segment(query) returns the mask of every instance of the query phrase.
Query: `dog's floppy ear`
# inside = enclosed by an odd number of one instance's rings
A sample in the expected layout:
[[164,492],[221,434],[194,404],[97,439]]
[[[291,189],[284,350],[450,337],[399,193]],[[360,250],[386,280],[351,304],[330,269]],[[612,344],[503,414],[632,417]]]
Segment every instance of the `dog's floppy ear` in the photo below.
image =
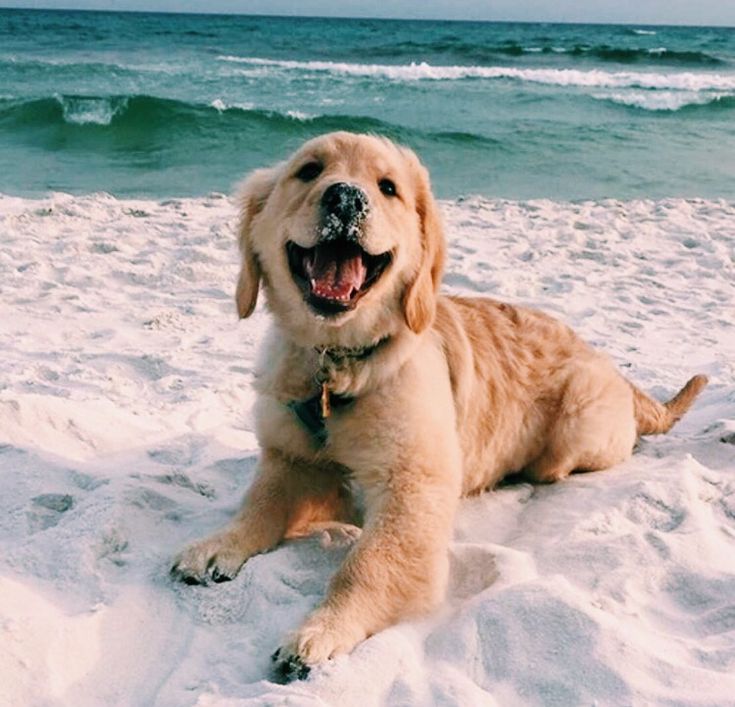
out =
[[436,307],[436,295],[442,280],[446,249],[442,220],[437,206],[432,194],[427,171],[414,156],[417,181],[416,209],[419,217],[422,234],[420,263],[416,274],[408,284],[404,295],[403,304],[404,315],[408,327],[417,334],[425,330],[433,321]]
[[253,311],[256,305],[261,277],[260,265],[253,249],[252,238],[252,228],[253,220],[263,208],[274,187],[277,174],[277,168],[257,170],[250,174],[239,188],[237,198],[240,213],[237,231],[239,247],[242,255],[242,263],[236,290],[236,301],[239,318],[247,318]]

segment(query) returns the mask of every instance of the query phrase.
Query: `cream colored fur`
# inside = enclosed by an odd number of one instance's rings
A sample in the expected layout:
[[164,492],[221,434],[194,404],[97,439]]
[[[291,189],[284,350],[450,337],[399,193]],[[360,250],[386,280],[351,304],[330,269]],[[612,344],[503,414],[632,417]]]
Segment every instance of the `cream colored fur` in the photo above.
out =
[[[275,321],[258,368],[256,422],[262,454],[257,475],[235,519],[221,532],[186,549],[174,563],[174,575],[189,581],[232,578],[249,557],[276,547],[283,539],[319,530],[327,537],[358,536],[353,524],[362,523],[362,533],[329,586],[324,600],[288,640],[277,659],[309,666],[351,649],[360,641],[399,620],[428,612],[442,600],[448,573],[447,550],[459,497],[491,488],[509,473],[522,472],[534,481],[553,482],[576,470],[601,470],[629,458],[638,435],[664,432],[683,414],[707,380],[697,375],[668,406],[654,401],[624,379],[605,355],[593,350],[563,324],[538,311],[482,299],[438,295],[446,248],[440,219],[426,172],[413,153],[382,138],[336,132],[310,141],[284,164],[254,173],[242,186],[240,236],[243,264],[236,294],[240,316],[249,316],[262,289]],[[392,263],[353,311],[333,317],[318,316],[309,308],[290,274],[285,248],[288,239],[310,248],[318,239],[320,197],[328,186],[340,180],[357,185],[367,193],[371,208],[360,239],[364,249],[374,254],[392,251]],[[328,443],[320,449],[286,404],[316,394],[315,377],[322,364],[332,392],[355,396],[355,403],[327,419]],[[321,361],[317,347],[365,347],[389,338],[366,360]],[[310,159],[324,164],[324,172],[306,184],[294,175]],[[386,176],[397,184],[398,197],[385,197],[377,185]],[[364,519],[354,505],[351,491],[356,486],[364,496]]]

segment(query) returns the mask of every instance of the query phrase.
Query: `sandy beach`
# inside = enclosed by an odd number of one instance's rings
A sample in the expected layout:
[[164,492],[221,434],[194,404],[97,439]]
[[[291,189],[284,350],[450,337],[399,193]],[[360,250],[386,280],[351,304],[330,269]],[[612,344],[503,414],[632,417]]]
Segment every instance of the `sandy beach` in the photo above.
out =
[[235,509],[257,463],[250,383],[255,352],[269,325],[265,310],[238,324],[233,301],[237,262],[233,231],[234,206],[223,196],[161,201],[55,194],[38,200],[0,195],[0,604],[0,681],[5,705],[217,705],[729,705],[735,693],[735,245],[735,204],[729,201],[680,199],[584,202],[510,201],[476,198],[442,202],[450,245],[445,289],[535,305],[571,324],[585,339],[609,353],[627,376],[660,399],[670,396],[693,373],[706,373],[712,381],[688,416],[667,437],[647,438],[630,461],[607,472],[576,476],[556,486],[509,485],[462,503],[452,545],[452,586],[442,611],[422,621],[398,624],[314,672],[309,680],[281,687],[268,681],[269,655],[323,594],[326,583],[348,548],[323,547],[319,537],[293,542],[250,560],[234,582],[210,587],[175,586],[166,576],[171,558],[183,544],[219,526]]

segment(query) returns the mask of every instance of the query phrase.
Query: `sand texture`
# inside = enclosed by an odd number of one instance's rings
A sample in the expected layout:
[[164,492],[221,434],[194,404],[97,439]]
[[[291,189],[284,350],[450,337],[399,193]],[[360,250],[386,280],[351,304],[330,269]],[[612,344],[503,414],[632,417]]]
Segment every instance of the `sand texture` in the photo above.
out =
[[249,561],[234,582],[212,587],[175,586],[166,575],[171,558],[184,544],[219,526],[232,513],[252,476],[258,452],[253,430],[251,381],[255,351],[269,323],[265,310],[238,324],[232,299],[238,261],[233,236],[234,207],[224,196],[160,202],[57,194],[39,201],[0,196],[0,693],[1,704],[94,706],[379,705],[733,705],[735,696],[735,204],[723,201],[682,200],[581,203],[470,200],[443,203],[451,248],[444,287],[455,293],[479,293],[543,308],[576,328],[587,340],[607,351],[628,376],[659,399],[672,395],[693,373],[706,373],[712,381],[688,416],[666,437],[645,439],[631,461],[607,472],[580,475],[548,488],[513,484],[462,503],[451,550],[454,579],[445,605],[434,617],[385,630],[312,674],[310,680],[281,687],[267,681],[270,654],[320,597],[347,547],[323,548],[317,538],[293,542]]

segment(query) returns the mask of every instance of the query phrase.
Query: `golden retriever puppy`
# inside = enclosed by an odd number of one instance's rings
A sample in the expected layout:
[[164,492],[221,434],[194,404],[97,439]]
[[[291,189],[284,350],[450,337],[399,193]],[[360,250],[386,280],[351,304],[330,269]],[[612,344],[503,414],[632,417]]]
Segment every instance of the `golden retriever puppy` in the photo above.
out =
[[[396,622],[428,612],[442,600],[448,573],[448,547],[459,497],[491,488],[507,475],[519,471],[535,482],[554,482],[575,471],[601,470],[629,458],[638,435],[665,433],[681,417],[708,381],[697,375],[668,403],[658,403],[624,379],[607,357],[585,344],[567,326],[540,312],[485,299],[438,295],[445,257],[445,239],[426,171],[412,152],[383,138],[340,132],[310,140],[285,163],[252,173],[241,190],[239,236],[243,262],[235,296],[240,317],[250,316],[262,287],[274,321],[257,373],[256,429],[262,453],[256,477],[236,517],[223,530],[183,551],[173,564],[172,575],[191,584],[232,579],[249,557],[276,547],[283,539],[315,531],[356,536],[355,523],[363,530],[330,584],[324,600],[274,655],[278,679],[304,677],[312,666],[351,649],[362,640]],[[352,490],[359,490],[365,514],[358,513]]]

